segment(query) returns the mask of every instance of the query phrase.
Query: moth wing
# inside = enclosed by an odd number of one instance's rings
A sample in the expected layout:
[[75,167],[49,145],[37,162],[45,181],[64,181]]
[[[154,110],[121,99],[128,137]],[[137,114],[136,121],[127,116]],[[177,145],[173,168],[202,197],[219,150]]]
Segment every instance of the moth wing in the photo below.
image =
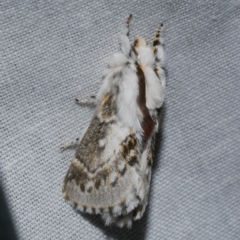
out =
[[142,177],[142,173],[140,164],[141,158],[141,146],[134,133],[127,127],[117,120],[116,115],[116,98],[114,95],[106,94],[98,108],[95,115],[92,120],[91,123],[83,137],[72,160],[63,184],[63,191],[64,197],[78,209],[84,211],[91,213],[101,213],[106,222],[109,223],[119,216],[126,216],[131,215],[133,210],[142,204],[145,194],[145,184]]
[[106,214],[103,216],[107,223],[108,222],[113,222],[120,227],[122,227],[126,224],[129,228],[132,224],[132,220],[134,220],[141,219],[148,203],[149,194],[151,178],[151,174],[152,168],[153,158],[155,143],[155,137],[152,137],[151,141],[148,143],[150,143],[147,148],[143,151],[140,161],[141,180],[141,184],[140,191],[138,192],[142,192],[145,196],[141,196],[141,200],[136,207],[126,214],[118,215],[120,216],[115,217],[110,214]]

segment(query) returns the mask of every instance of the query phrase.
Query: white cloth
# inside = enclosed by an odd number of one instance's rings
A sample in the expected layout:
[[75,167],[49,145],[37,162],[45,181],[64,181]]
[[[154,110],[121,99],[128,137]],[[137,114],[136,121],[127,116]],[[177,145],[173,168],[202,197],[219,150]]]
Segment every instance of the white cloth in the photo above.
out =
[[[240,2],[236,0],[219,1],[107,1],[22,1],[6,0],[1,4],[2,18],[1,45],[2,49],[1,100],[1,181],[5,190],[13,219],[20,238],[26,240],[41,239],[79,239],[83,240],[116,239],[164,239],[168,240],[192,239],[196,240],[201,239],[236,240],[240,235],[240,130],[239,126],[240,60]],[[92,117],[93,109],[76,105],[74,99],[80,96],[95,95],[101,83],[101,75],[111,54],[119,49],[119,33],[129,13],[133,14],[130,35],[132,40],[139,35],[146,38],[151,42],[159,23],[163,22],[165,28],[164,32],[165,48],[168,60],[167,65],[166,108],[162,132],[158,137],[149,204],[143,219],[134,223],[131,230],[112,227],[105,227],[100,217],[76,214],[68,204],[64,202],[61,192],[62,182],[74,152],[70,150],[61,153],[59,147],[64,143],[80,136]]]

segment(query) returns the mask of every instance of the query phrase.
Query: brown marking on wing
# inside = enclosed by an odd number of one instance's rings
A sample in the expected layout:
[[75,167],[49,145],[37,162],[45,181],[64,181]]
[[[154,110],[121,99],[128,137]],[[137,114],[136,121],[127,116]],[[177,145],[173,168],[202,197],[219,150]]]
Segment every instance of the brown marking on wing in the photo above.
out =
[[80,190],[81,188],[82,192],[85,192],[85,187],[84,183],[81,183],[80,186]]
[[131,156],[128,162],[128,163],[130,166],[134,166],[138,161],[138,160],[136,156],[132,156],[132,158]]
[[127,169],[126,166],[126,164],[123,169],[121,169],[123,170],[118,172],[122,175],[120,176],[124,176],[124,174],[125,174]]
[[97,172],[97,173],[94,178],[94,181],[96,189],[98,190],[102,182],[103,183],[104,181],[105,185],[109,176],[109,172],[108,169],[102,169],[101,171]]
[[97,173],[96,177],[97,176],[99,175],[99,179],[100,177],[105,183],[106,184],[107,179],[109,175],[108,169],[104,169],[98,173]]
[[139,212],[141,212],[143,208],[143,206],[144,205],[140,204],[133,210],[133,218],[135,218]]
[[159,77],[158,74],[158,68],[155,68],[154,71],[157,76],[158,77]]
[[95,188],[98,190],[101,184],[101,179],[100,178],[96,178],[95,183]]
[[[130,166],[134,166],[138,161],[137,160],[137,152],[138,154],[137,147],[137,142],[135,138],[134,134],[130,134],[122,143],[121,148],[121,150],[123,157]],[[131,153],[133,149],[134,153],[133,156]],[[124,171],[123,174],[125,171],[123,168]]]
[[88,190],[87,188],[87,192],[90,193],[91,193],[93,188],[91,187],[90,186]]
[[67,183],[73,181],[73,179],[76,183],[76,185],[80,186],[80,188],[84,193],[85,191],[85,186],[87,183],[89,179],[88,180],[88,175],[84,170],[79,168],[73,164],[71,164],[67,173],[64,180],[63,189],[63,193],[66,189],[67,185]]
[[104,121],[109,118],[116,114],[116,109],[115,104],[116,106],[114,99],[113,101],[114,96],[109,94],[106,94],[103,99],[101,105],[101,109],[99,109],[99,111],[101,114],[102,120]]
[[[75,157],[81,164],[82,162],[81,169],[82,165],[86,168],[88,172],[94,173],[102,166],[108,162],[106,161],[98,161],[101,157],[102,152],[104,152],[105,146],[99,146],[99,140],[104,139],[108,133],[111,124],[115,124],[115,120],[112,117],[116,115],[116,97],[107,93],[103,98],[97,112],[82,139],[76,151]],[[112,120],[106,123],[106,119],[110,119]],[[100,114],[100,116],[97,115]]]
[[155,136],[153,136],[150,147],[147,158],[147,162],[149,167],[152,167],[153,161],[153,157],[155,146]]
[[112,183],[111,181],[111,186],[114,187],[115,187],[118,181],[118,178],[116,178]]

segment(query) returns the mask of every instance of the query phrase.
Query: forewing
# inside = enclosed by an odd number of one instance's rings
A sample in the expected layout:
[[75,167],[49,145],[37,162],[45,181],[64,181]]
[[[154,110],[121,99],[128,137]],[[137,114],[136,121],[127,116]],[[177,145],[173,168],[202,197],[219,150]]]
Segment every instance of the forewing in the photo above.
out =
[[142,186],[143,184],[141,175],[142,175],[139,162],[141,157],[141,146],[140,142],[130,128],[126,127],[117,120],[116,113],[116,97],[107,93],[104,97],[91,123],[82,139],[80,144],[72,160],[64,181],[63,188],[63,193],[66,199],[71,202],[74,206],[80,210],[95,213],[100,213],[115,217],[122,215],[126,215],[139,205],[143,199]]

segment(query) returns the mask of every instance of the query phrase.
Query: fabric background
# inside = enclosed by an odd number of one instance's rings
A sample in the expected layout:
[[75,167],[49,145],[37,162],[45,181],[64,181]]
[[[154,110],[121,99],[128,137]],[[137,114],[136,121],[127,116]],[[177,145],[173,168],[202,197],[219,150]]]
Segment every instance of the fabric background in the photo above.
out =
[[[148,239],[202,239],[235,240],[240,238],[240,105],[239,101],[240,89],[240,0],[221,1],[185,0],[137,1],[98,1],[56,0],[22,1],[6,0],[1,2],[1,47],[2,51],[1,76],[1,178],[14,222],[20,239]],[[75,97],[92,95],[96,93],[101,83],[101,75],[111,54],[119,49],[119,32],[129,12],[133,14],[130,36],[132,41],[138,34],[151,41],[158,23],[163,22],[165,27],[164,34],[165,48],[168,59],[166,66],[167,78],[165,113],[161,132],[158,136],[149,205],[142,220],[134,222],[131,230],[105,226],[99,217],[76,214],[68,204],[64,202],[61,192],[62,182],[74,152],[70,150],[61,153],[59,148],[64,142],[78,138],[91,119],[93,112],[93,108],[77,106],[74,102]]]

